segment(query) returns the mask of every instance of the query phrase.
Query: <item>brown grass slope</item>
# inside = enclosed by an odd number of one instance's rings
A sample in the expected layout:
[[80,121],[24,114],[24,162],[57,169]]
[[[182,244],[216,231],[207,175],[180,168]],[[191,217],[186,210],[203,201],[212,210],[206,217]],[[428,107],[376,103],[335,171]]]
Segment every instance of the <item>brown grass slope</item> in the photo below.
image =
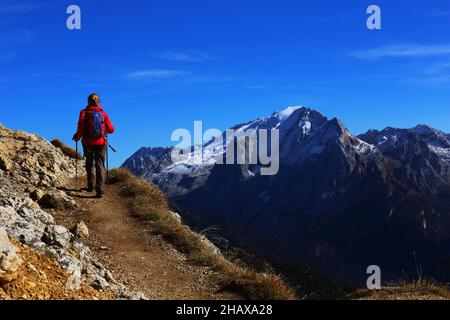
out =
[[360,290],[345,297],[348,300],[450,300],[450,290],[444,285],[431,280],[421,279],[410,282],[400,282],[399,284],[389,287],[384,287],[379,290]]
[[109,172],[109,183],[121,187],[120,196],[127,200],[131,206],[132,214],[136,217],[145,221],[150,224],[153,233],[162,237],[187,257],[189,263],[210,268],[222,275],[222,281],[221,286],[223,290],[232,291],[247,299],[254,300],[290,300],[296,298],[292,290],[279,276],[272,274],[262,274],[246,268],[240,267],[213,253],[211,249],[203,243],[202,237],[181,223],[177,219],[169,210],[168,202],[164,194],[154,185],[142,179],[137,178],[125,169],[115,169]]
[[64,154],[70,158],[75,159],[81,160],[84,158],[83,157],[79,151],[77,154],[76,150],[70,147],[65,144],[59,139],[55,139],[51,141],[51,144],[60,149],[61,149]]

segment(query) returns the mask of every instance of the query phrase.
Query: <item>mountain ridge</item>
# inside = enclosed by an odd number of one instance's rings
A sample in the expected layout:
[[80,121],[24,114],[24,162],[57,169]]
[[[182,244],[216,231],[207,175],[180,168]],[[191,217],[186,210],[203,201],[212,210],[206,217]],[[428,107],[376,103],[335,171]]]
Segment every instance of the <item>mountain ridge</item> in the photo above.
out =
[[[173,163],[154,174],[149,170],[145,177],[163,188],[175,204],[186,211],[186,217],[197,216],[199,225],[217,224],[222,226],[225,235],[244,247],[276,260],[306,261],[327,274],[354,280],[361,277],[372,259],[378,260],[390,278],[400,275],[402,270],[412,270],[411,266],[404,266],[407,256],[416,248],[425,248],[435,242],[440,244],[425,254],[426,271],[431,271],[443,255],[445,243],[449,238],[444,230],[450,231],[450,219],[443,199],[450,188],[450,165],[447,154],[448,135],[424,125],[409,129],[386,128],[380,131],[372,130],[357,136],[352,135],[340,119],[330,119],[313,109],[302,107],[290,107],[269,116],[234,126],[233,130],[240,130],[276,128],[280,130],[280,168],[277,175],[269,177],[260,176],[257,165],[217,165],[207,158],[202,165]],[[380,244],[387,252],[378,251],[372,255],[365,251],[363,243],[370,247]],[[335,267],[341,271],[330,270],[330,261],[338,261]],[[398,246],[387,246],[392,241],[400,241]],[[125,165],[132,173],[134,167]],[[324,257],[317,256],[318,249]]]

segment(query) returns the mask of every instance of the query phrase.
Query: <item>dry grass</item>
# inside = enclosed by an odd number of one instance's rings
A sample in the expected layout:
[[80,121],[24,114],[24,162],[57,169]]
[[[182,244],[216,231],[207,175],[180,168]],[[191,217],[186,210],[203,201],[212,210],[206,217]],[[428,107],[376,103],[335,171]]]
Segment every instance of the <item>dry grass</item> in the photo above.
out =
[[202,236],[193,232],[187,227],[178,221],[176,217],[170,212],[167,198],[156,186],[142,179],[137,178],[125,169],[114,169],[109,172],[108,184],[121,184],[121,197],[129,198],[133,215],[149,222],[154,233],[160,235],[188,258],[191,263],[209,267],[221,274],[223,279],[222,287],[226,290],[235,292],[247,299],[254,300],[291,300],[296,298],[293,290],[278,276],[271,274],[263,274],[237,266],[212,252],[202,241]]
[[390,287],[384,287],[379,290],[359,290],[345,297],[348,300],[450,300],[450,292],[447,286],[444,285],[433,280],[418,278],[420,279],[408,282],[406,281],[402,281]]
[[296,299],[294,292],[279,276],[272,274],[268,274],[258,273],[252,270],[234,266],[231,265],[225,268],[225,276],[223,284],[224,291],[225,290],[233,291],[249,300],[292,300]]
[[435,295],[440,296],[447,299],[450,299],[450,292],[448,288],[443,284],[431,279],[425,279],[421,278],[411,282],[402,282],[398,285],[403,291],[410,292],[414,292],[424,294]]
[[132,180],[132,179],[136,177],[128,170],[119,168],[120,169],[114,169],[109,171],[108,175],[108,179],[107,183],[110,184],[118,184],[116,183],[126,184],[127,182]]
[[81,154],[78,152],[77,154],[76,150],[68,146],[58,139],[55,139],[50,142],[54,145],[54,146],[62,150],[63,153],[67,156],[73,159],[75,159],[82,160],[83,158]]

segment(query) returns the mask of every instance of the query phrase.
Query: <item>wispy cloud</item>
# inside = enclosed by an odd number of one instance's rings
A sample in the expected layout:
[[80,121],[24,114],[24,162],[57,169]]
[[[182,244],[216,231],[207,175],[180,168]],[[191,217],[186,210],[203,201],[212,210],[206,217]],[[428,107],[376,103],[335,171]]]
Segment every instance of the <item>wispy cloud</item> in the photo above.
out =
[[179,70],[156,69],[155,69],[147,69],[143,70],[139,70],[131,72],[126,75],[128,78],[137,79],[167,79],[176,77],[188,74],[188,72]]
[[429,66],[425,69],[421,71],[418,75],[410,76],[405,79],[407,83],[417,84],[424,85],[429,85],[441,87],[446,87],[450,85],[450,61],[444,61],[436,63]]
[[245,89],[252,90],[263,90],[268,88],[267,86],[263,85],[248,85],[250,86],[245,86]]
[[437,63],[428,68],[425,73],[431,75],[440,75],[444,73],[449,74],[450,74],[450,62],[440,62],[442,63]]
[[16,3],[19,1],[7,1],[0,4],[0,15],[7,14],[11,14],[27,12],[42,8],[46,6],[45,4],[41,3],[37,3],[25,2],[21,1],[20,3]]
[[18,31],[6,33],[0,33],[0,47],[6,48],[5,47],[9,48],[18,46],[30,43],[36,40],[36,36],[33,32],[25,30],[20,30],[22,31]]
[[352,51],[348,54],[351,56],[359,59],[375,61],[385,58],[415,57],[424,57],[439,56],[450,55],[450,44],[445,44],[441,45],[396,45],[384,46],[376,48],[362,50]]
[[448,75],[438,75],[436,76],[431,76],[413,77],[405,79],[405,82],[408,83],[420,85],[435,86],[442,87],[446,87],[450,85],[450,76]]
[[160,59],[175,61],[184,62],[198,62],[211,60],[213,58],[208,54],[207,53],[200,51],[192,50],[189,50],[185,51],[165,51],[158,54],[156,56]]

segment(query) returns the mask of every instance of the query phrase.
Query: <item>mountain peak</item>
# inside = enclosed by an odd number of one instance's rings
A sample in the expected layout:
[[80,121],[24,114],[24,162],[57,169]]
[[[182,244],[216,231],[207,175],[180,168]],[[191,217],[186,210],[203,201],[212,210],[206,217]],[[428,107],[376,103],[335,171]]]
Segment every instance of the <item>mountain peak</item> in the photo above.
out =
[[326,118],[323,114],[316,110],[315,109],[303,106],[289,106],[284,109],[280,111],[272,113],[272,117],[277,117],[281,123],[282,122],[292,116],[292,115],[297,114],[308,115],[313,113],[317,115],[319,115],[324,118]]
[[273,113],[271,117],[265,119],[269,119],[275,124],[274,128],[289,132],[296,128],[300,128],[303,135],[307,135],[314,129],[319,127],[328,121],[327,117],[318,111],[314,109],[302,106],[290,106],[281,111]]
[[286,119],[292,115],[295,112],[301,109],[308,109],[303,106],[290,106],[278,112],[275,112],[273,115],[278,117],[280,121],[282,121]]
[[443,134],[443,132],[430,126],[427,124],[420,124],[418,125],[412,129],[415,132],[420,135],[439,134]]

